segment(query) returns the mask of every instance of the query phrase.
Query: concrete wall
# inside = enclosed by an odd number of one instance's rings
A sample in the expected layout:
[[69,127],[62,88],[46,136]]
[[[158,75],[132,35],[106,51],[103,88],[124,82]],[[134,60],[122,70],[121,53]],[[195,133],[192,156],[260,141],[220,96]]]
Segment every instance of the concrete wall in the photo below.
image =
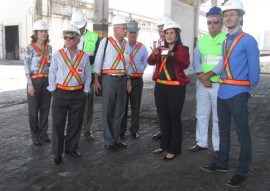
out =
[[184,3],[179,1],[180,0],[164,0],[164,14],[168,14],[169,15],[176,21],[180,24],[182,32],[181,33],[181,37],[184,45],[188,46],[189,47],[190,59],[191,63],[190,67],[186,70],[186,73],[193,73],[192,63],[193,59],[194,39],[195,33],[194,35],[195,27],[195,10],[193,6]]

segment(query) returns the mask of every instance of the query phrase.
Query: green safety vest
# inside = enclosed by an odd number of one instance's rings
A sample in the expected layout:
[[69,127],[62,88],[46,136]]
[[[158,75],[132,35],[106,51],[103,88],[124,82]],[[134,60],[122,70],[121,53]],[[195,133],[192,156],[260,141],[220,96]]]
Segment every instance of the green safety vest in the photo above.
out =
[[[96,43],[99,37],[97,33],[89,31],[90,30],[86,30],[85,35],[84,33],[84,38],[83,51],[87,53],[87,54],[91,56],[95,54],[94,53],[96,49]],[[94,63],[90,63],[91,69],[91,73],[94,73]]]
[[[200,40],[198,45],[199,51],[201,55],[201,59],[202,63],[201,62],[202,71],[205,73],[210,71],[214,69],[219,63],[222,58],[222,44],[223,42],[226,38],[226,33],[224,32],[220,32],[216,37],[212,38],[210,34],[203,36]],[[218,82],[220,75],[215,75],[214,77],[213,75],[210,79],[211,82]]]

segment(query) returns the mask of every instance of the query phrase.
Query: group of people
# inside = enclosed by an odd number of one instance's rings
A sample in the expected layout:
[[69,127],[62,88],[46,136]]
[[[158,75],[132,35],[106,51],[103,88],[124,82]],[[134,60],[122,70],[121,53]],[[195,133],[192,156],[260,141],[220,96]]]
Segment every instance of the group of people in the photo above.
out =
[[[27,93],[29,109],[29,121],[33,145],[41,146],[42,141],[50,142],[47,132],[48,128],[48,117],[52,95],[52,151],[54,164],[61,164],[63,152],[74,157],[79,157],[78,144],[82,127],[85,129],[84,134],[87,139],[94,139],[90,130],[93,119],[93,100],[94,90],[98,95],[102,94],[102,121],[105,149],[112,152],[128,147],[122,140],[125,136],[127,128],[127,117],[129,102],[131,106],[131,123],[130,130],[131,138],[137,139],[139,135],[139,118],[143,84],[143,74],[147,64],[156,66],[152,77],[156,83],[154,89],[154,94],[160,131],[152,138],[160,140],[160,145],[153,153],[159,154],[167,151],[162,160],[168,161],[172,160],[182,152],[182,127],[181,116],[186,94],[186,86],[190,81],[184,71],[190,64],[189,48],[182,43],[180,25],[168,16],[162,17],[158,24],[160,38],[149,56],[145,45],[137,41],[139,30],[138,24],[135,20],[127,21],[125,17],[115,16],[112,21],[113,35],[107,38],[100,40],[97,34],[86,29],[87,22],[84,14],[80,11],[72,15],[72,24],[63,31],[64,47],[52,54],[52,48],[49,44],[48,25],[40,19],[34,23],[33,28],[32,43],[26,47],[25,62],[25,69],[27,81]],[[197,106],[196,145],[188,150],[195,152],[208,149],[208,126],[211,110],[213,117],[212,141],[216,161],[210,165],[200,167],[205,171],[226,171],[228,167],[230,144],[230,136],[231,118],[233,118],[236,130],[241,147],[239,162],[236,173],[227,184],[233,187],[238,186],[245,182],[252,158],[251,141],[248,124],[248,110],[247,105],[250,88],[259,82],[259,52],[256,40],[250,35],[242,31],[243,19],[245,12],[243,5],[239,0],[229,0],[220,8],[212,7],[206,15],[209,34],[202,37],[195,48],[193,65],[194,71],[198,76],[196,94]],[[228,31],[227,35],[222,30],[224,23]]]

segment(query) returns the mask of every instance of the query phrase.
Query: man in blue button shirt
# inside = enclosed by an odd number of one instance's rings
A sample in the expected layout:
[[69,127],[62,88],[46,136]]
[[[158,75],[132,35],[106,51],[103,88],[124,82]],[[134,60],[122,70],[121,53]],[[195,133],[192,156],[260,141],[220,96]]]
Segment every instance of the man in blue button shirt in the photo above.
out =
[[228,30],[227,38],[223,44],[223,60],[224,60],[222,73],[219,81],[221,84],[218,93],[217,107],[219,120],[220,142],[220,148],[217,159],[217,162],[207,166],[202,166],[202,169],[206,171],[226,171],[228,168],[230,145],[230,133],[231,119],[233,116],[236,131],[240,145],[240,152],[239,163],[235,174],[227,184],[228,186],[237,187],[243,184],[246,180],[246,176],[249,171],[252,158],[252,149],[250,133],[248,125],[248,110],[247,105],[251,86],[258,84],[259,80],[260,67],[259,64],[259,52],[256,40],[250,35],[243,32],[241,26],[243,22],[243,16],[245,13],[242,3],[238,0],[228,0],[222,8],[223,21]]
[[121,128],[120,137],[124,138],[127,127],[128,106],[130,101],[131,109],[131,122],[130,131],[132,139],[138,139],[140,107],[142,95],[143,85],[143,74],[145,69],[147,65],[148,52],[145,46],[141,43],[137,41],[139,33],[139,29],[138,24],[135,20],[131,20],[128,24],[128,32],[127,36],[128,40],[128,45],[130,49],[130,61],[131,67],[129,67],[130,73],[130,77],[132,89],[130,93],[127,93],[125,109],[125,113],[121,124]]

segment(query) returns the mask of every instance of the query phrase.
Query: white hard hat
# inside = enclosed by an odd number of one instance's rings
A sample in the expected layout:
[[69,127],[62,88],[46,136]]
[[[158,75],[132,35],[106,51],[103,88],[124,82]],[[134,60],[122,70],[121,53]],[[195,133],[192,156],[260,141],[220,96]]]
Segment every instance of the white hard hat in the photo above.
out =
[[243,14],[245,14],[244,6],[243,5],[241,1],[237,0],[229,0],[221,7],[222,11],[223,12],[227,10],[232,10],[236,9],[234,10],[239,10],[243,11]]
[[138,27],[138,22],[134,21],[136,20],[133,20],[129,21],[129,22],[127,26],[128,26],[128,32],[137,32],[141,29]]
[[166,22],[163,28],[163,32],[164,31],[168,29],[173,29],[171,28],[179,29],[181,31],[180,23],[179,25],[176,21],[170,20],[172,21],[168,21],[167,24]]
[[167,15],[162,15],[164,16],[159,17],[157,22],[157,26],[163,25],[169,21],[173,20],[172,19],[171,17]]
[[45,21],[41,20],[37,20],[33,25],[33,31],[40,30],[47,30],[48,31],[49,30],[48,27],[47,23]]
[[112,19],[112,25],[127,24],[128,22],[128,21],[125,17],[117,15],[113,17],[115,18]]
[[70,25],[65,29],[63,31],[63,35],[65,35],[67,33],[75,33],[79,35],[80,35],[80,32],[78,27],[74,25],[70,24],[72,25]]
[[80,10],[78,11],[73,12],[72,17],[72,19],[71,24],[77,26],[79,28],[80,28],[84,27],[87,22],[85,14]]

